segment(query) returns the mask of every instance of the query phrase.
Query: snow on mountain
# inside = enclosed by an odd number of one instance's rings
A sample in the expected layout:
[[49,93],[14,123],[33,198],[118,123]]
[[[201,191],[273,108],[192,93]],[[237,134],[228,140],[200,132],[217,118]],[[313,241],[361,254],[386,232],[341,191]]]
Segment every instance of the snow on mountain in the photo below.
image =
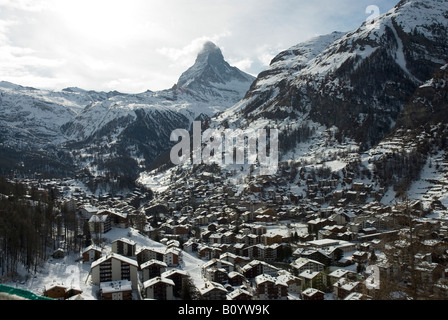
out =
[[[412,179],[416,179],[425,160],[427,150],[421,147],[426,144],[436,149],[445,142],[440,136],[441,130],[434,131],[434,136],[421,134],[417,140],[413,135],[391,133],[399,120],[410,110],[409,119],[413,119],[412,109],[426,116],[433,103],[438,106],[437,111],[443,110],[443,90],[444,80],[433,78],[435,72],[443,67],[448,59],[448,1],[422,1],[411,0],[400,2],[396,7],[375,19],[364,23],[358,29],[345,33],[337,32],[315,38],[292,47],[278,54],[272,61],[268,69],[260,73],[243,99],[223,113],[212,119],[212,127],[223,131],[227,129],[279,129],[279,159],[287,175],[299,167],[303,173],[284,187],[293,189],[304,197],[308,196],[303,178],[320,172],[329,172],[331,177],[345,177],[347,171],[357,167],[356,181],[374,185],[380,195],[384,188],[401,197]],[[247,181],[258,174],[258,167],[223,164],[221,168],[226,182],[236,186],[241,190],[248,187]],[[167,188],[163,174],[143,174],[140,181],[150,183],[155,187]],[[408,105],[410,100],[422,101],[425,96],[426,102],[422,108],[412,108]],[[183,165],[181,172],[189,171],[189,165]],[[413,96],[418,88],[423,96]],[[396,174],[390,173],[394,167]]]
[[232,67],[226,62],[220,49],[213,43],[209,41],[204,44],[203,48],[198,55],[194,65],[181,75],[176,86],[185,90],[196,98],[209,102],[217,99],[226,103],[230,102],[233,104],[240,100],[248,90],[255,78],[241,71],[237,67]]
[[98,92],[72,87],[57,91],[37,89],[0,81],[0,107],[1,113],[0,147],[12,148],[17,152],[21,150],[45,152],[49,158],[54,158],[54,153],[63,150],[69,158],[72,151],[76,151],[78,158],[83,158],[82,165],[94,170],[88,159],[96,158],[101,148],[100,161],[111,161],[115,158],[132,158],[149,164],[170,146],[170,133],[177,128],[187,129],[196,118],[209,118],[224,111],[242,98],[253,82],[253,77],[229,65],[225,60],[220,49],[211,42],[207,42],[197,58],[195,64],[180,76],[178,83],[169,89],[155,92],[149,91],[138,94],[125,94],[118,92]]
[[105,99],[92,103],[80,111],[72,120],[61,127],[67,142],[67,146],[81,150],[83,154],[88,154],[95,158],[100,146],[102,153],[99,157],[104,161],[110,161],[114,158],[132,158],[148,165],[169,148],[172,143],[170,139],[171,132],[176,129],[189,129],[192,122],[198,118],[209,118],[224,111],[241,99],[249,88],[254,78],[231,66],[225,61],[221,51],[217,46],[210,42],[206,42],[203,49],[198,55],[195,64],[180,76],[178,83],[170,89],[153,92],[149,91],[138,94],[118,94]]
[[269,120],[280,126],[285,123],[308,120],[321,124],[329,128],[335,126],[344,137],[354,139],[367,148],[379,142],[392,128],[404,105],[417,88],[430,78],[436,69],[445,64],[448,54],[446,46],[448,29],[448,1],[402,1],[393,9],[372,21],[363,23],[359,28],[346,34],[336,33],[319,37],[293,47],[281,53],[273,59],[269,68],[258,76],[243,100],[238,103],[219,118],[218,121],[234,122],[239,126],[250,126],[261,118]]
[[64,105],[58,103],[46,92],[44,93],[38,90],[31,88],[26,88],[2,82],[0,86],[0,107],[1,111],[0,118],[4,135],[8,135],[9,139],[2,138],[3,143],[14,145],[13,138],[15,134],[21,133],[27,137],[32,137],[36,141],[51,143],[58,141],[61,134],[60,127],[75,117],[76,113],[73,109]]

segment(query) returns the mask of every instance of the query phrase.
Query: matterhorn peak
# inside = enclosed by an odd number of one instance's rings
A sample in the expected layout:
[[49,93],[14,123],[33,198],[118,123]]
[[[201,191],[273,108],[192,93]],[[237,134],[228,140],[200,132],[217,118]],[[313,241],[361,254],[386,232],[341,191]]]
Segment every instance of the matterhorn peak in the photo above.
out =
[[225,64],[224,56],[223,55],[221,49],[212,42],[210,41],[206,41],[208,42],[205,42],[201,50],[198,54],[195,64],[196,66],[200,66],[204,67],[208,65],[218,65]]
[[203,45],[203,47],[200,53],[206,53],[217,52],[221,52],[220,48],[214,43],[211,41],[206,41]]
[[[179,88],[187,89],[196,93],[206,93],[221,96],[222,93],[215,92],[218,86],[225,91],[238,91],[239,100],[248,88],[255,78],[241,71],[235,67],[230,66],[225,60],[221,50],[217,45],[210,41],[206,41],[198,54],[194,65],[182,74],[177,84]],[[238,90],[234,89],[235,82],[239,82]],[[232,84],[232,88],[227,86],[227,84]]]

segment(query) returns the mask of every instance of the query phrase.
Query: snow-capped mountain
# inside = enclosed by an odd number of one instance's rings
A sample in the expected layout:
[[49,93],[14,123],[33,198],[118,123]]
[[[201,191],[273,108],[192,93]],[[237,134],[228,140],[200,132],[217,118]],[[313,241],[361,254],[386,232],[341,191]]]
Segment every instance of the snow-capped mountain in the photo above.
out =
[[196,98],[209,102],[217,100],[225,103],[232,102],[232,105],[240,100],[248,90],[248,86],[255,80],[255,78],[239,70],[238,68],[230,66],[224,59],[222,52],[214,43],[207,41],[198,55],[195,64],[181,75],[176,87],[184,90]]
[[366,22],[356,30],[343,34],[337,33],[313,39],[283,52],[273,59],[270,67],[259,75],[244,99],[220,118],[253,124],[255,118],[258,122],[262,118],[281,123],[290,120],[294,122],[306,120],[321,124],[329,128],[336,127],[340,136],[356,140],[366,148],[374,145],[390,132],[404,105],[418,87],[430,78],[437,68],[443,65],[448,57],[447,41],[448,27],[448,2],[444,0],[437,1],[402,1],[393,9],[372,21]]
[[94,158],[101,162],[108,161],[114,158],[127,157],[150,163],[163,151],[169,147],[171,131],[180,128],[188,129],[192,121],[199,117],[208,118],[227,109],[243,97],[255,78],[229,65],[225,60],[220,49],[211,42],[207,42],[197,58],[196,63],[180,77],[179,82],[170,89],[155,92],[149,91],[138,94],[124,94],[117,92],[102,92],[88,91],[75,87],[57,91],[40,90],[21,86],[5,82],[0,82],[1,134],[2,147],[12,147],[15,151],[22,150],[46,152],[52,150],[49,158],[54,157],[52,152],[64,150],[70,153],[77,150],[83,156],[77,155],[75,162],[93,169],[90,159]]
[[[316,177],[339,181],[338,188],[347,189],[345,179],[374,186],[379,199],[382,195],[385,203],[392,201],[409,189],[414,181],[419,181],[422,169],[433,156],[434,151],[443,160],[446,141],[446,80],[443,76],[448,58],[448,0],[430,1],[409,0],[399,2],[396,7],[372,21],[363,23],[358,29],[345,33],[338,32],[318,37],[292,47],[278,54],[272,61],[268,69],[260,73],[243,99],[221,114],[212,119],[211,126],[218,130],[233,129],[248,129],[253,130],[274,128],[279,130],[279,173],[272,179],[289,180],[283,187],[304,198],[313,193],[304,182],[308,178],[316,183]],[[239,191],[250,188],[249,181],[258,175],[260,165],[240,166],[221,164],[223,184],[236,183]],[[159,186],[161,181],[173,181],[158,173],[142,175],[140,181],[151,186]],[[180,172],[183,176],[201,173],[185,164]],[[440,178],[446,168],[441,166]],[[323,198],[332,196],[322,192]]]

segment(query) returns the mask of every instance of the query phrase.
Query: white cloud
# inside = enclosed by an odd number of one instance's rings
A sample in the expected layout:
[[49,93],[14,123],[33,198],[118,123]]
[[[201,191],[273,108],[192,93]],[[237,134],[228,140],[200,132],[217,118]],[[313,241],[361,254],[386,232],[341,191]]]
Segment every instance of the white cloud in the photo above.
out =
[[249,58],[244,59],[238,60],[228,59],[229,64],[238,68],[243,71],[248,72],[250,72],[249,71],[253,64],[253,60]]
[[38,0],[0,0],[0,7],[8,7],[6,8],[13,9],[23,11],[41,11],[50,8],[52,4],[52,1]]
[[[213,41],[221,48],[227,61],[245,71],[255,75],[265,69],[275,55],[285,49],[318,34],[328,33],[337,30],[345,31],[355,27],[368,17],[365,11],[371,0],[349,0],[337,1],[323,0],[311,2],[300,0],[228,0],[224,1],[214,0],[45,0],[0,0],[0,79],[38,87],[54,84],[56,89],[63,85],[95,90],[116,90],[126,92],[139,92],[146,89],[157,90],[169,88],[175,83],[183,71],[192,65],[203,43],[207,40]],[[394,5],[399,0],[377,0],[375,4],[384,12]]]
[[189,43],[185,46],[181,48],[171,47],[164,47],[156,50],[161,54],[166,56],[170,59],[175,62],[179,62],[180,60],[180,65],[185,67],[187,62],[191,63],[192,58],[194,58],[202,48],[203,44],[207,41],[211,41],[219,46],[219,40],[224,37],[232,36],[230,32],[224,32],[216,35],[208,36],[204,36],[194,39]]

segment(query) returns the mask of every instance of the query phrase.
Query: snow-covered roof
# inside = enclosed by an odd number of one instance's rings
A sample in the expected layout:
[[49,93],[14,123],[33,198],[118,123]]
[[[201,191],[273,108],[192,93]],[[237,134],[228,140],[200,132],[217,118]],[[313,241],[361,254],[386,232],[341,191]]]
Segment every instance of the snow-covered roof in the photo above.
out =
[[237,289],[233,291],[227,295],[228,299],[232,300],[239,296],[239,295],[243,294],[251,296],[254,296],[249,292],[241,288],[237,288]]
[[140,268],[143,269],[144,269],[149,266],[155,264],[165,267],[167,267],[167,264],[165,262],[153,259],[150,260],[145,262],[141,264]]
[[185,275],[183,276],[188,276],[188,272],[185,271],[180,269],[174,268],[175,269],[171,269],[161,274],[162,277],[168,277],[172,275],[177,273],[178,274]]
[[132,291],[132,282],[129,280],[118,280],[120,281],[101,282],[100,284],[100,288],[103,294],[104,293],[109,293],[127,291]]
[[335,270],[328,275],[328,276],[333,277],[339,278],[344,276],[349,273],[353,273],[352,271],[345,269],[340,268],[340,269]]
[[127,257],[121,255],[116,253],[110,253],[105,256],[93,262],[91,267],[92,269],[104,262],[110,259],[117,259],[124,262],[134,266],[138,267],[138,265],[137,261]]
[[222,284],[216,282],[210,281],[206,281],[204,287],[200,288],[199,291],[202,295],[206,294],[206,293],[215,289],[217,289],[223,291],[227,293],[227,291]]
[[325,293],[315,288],[311,288],[311,287],[306,289],[301,293],[308,296],[312,296],[317,293]]
[[119,241],[132,245],[136,245],[136,242],[130,239],[126,238],[119,238],[121,239],[117,239],[111,242],[112,243],[118,242]]
[[94,244],[91,245],[85,248],[82,252],[83,253],[85,253],[91,250],[100,251],[101,253],[102,249],[102,248]]
[[299,274],[299,277],[302,278],[308,279],[310,280],[316,277],[316,276],[321,273],[319,271],[315,271],[305,270]]
[[310,259],[302,257],[297,259],[293,262],[293,265],[294,267],[299,268],[303,267],[310,263],[313,264],[319,265],[321,266],[325,266],[323,263]]
[[155,277],[144,282],[143,284],[143,288],[145,289],[158,283],[164,283],[173,286],[175,285],[174,281],[168,278],[160,277]]

